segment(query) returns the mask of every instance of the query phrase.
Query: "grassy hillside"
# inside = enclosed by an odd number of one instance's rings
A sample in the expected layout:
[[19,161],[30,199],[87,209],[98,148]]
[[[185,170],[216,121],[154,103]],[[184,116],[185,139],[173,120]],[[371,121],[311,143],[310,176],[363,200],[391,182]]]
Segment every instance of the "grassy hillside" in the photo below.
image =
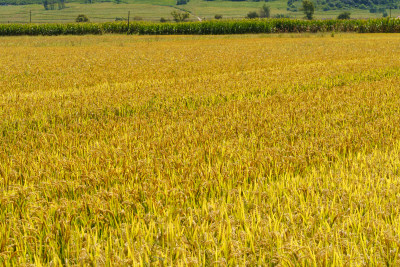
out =
[[[225,18],[240,18],[245,17],[248,12],[258,10],[265,2],[248,2],[214,1],[192,0],[187,4],[176,6],[174,0],[140,0],[136,1],[130,0],[125,0],[119,4],[112,2],[99,2],[92,4],[85,4],[77,2],[67,3],[65,9],[59,10],[45,10],[43,5],[36,4],[32,5],[6,6],[0,6],[0,23],[15,22],[27,23],[30,19],[30,11],[32,11],[32,22],[36,23],[53,22],[72,22],[76,18],[78,14],[85,14],[94,22],[98,22],[113,21],[117,18],[126,18],[128,11],[131,11],[131,17],[136,17],[136,19],[151,20],[155,21],[163,17],[171,20],[171,12],[177,8],[184,9],[192,13],[191,20],[197,20],[197,17],[209,19],[214,17],[215,14],[221,14]],[[296,12],[287,10],[287,1],[283,0],[279,0],[266,3],[271,7],[271,15],[283,14],[283,15],[295,18],[301,18],[305,15],[299,11]],[[352,18],[373,18],[382,17],[382,13],[370,13],[369,10],[361,9],[351,9]],[[317,7],[315,18],[335,18],[343,10],[334,10],[324,11]],[[392,10],[392,16],[396,16],[400,15],[400,10]]]

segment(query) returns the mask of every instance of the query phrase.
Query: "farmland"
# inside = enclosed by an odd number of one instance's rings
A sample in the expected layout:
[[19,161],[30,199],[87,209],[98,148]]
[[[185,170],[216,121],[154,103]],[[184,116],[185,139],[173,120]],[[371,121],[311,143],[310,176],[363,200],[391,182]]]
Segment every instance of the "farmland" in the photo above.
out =
[[99,265],[164,265],[168,266],[229,265],[398,265],[400,244],[400,57],[399,34],[305,34],[196,36],[132,36],[122,35],[80,36],[0,37],[0,263],[6,265]]

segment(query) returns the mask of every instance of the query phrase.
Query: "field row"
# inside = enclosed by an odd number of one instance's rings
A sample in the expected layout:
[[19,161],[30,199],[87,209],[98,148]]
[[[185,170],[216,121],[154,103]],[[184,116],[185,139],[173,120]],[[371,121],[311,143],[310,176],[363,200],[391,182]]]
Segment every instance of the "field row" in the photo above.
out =
[[283,33],[322,32],[348,32],[371,33],[396,33],[400,32],[400,19],[381,19],[359,20],[314,20],[310,21],[306,20],[282,19],[247,19],[243,20],[218,20],[198,22],[168,23],[136,22],[130,23],[129,26],[126,22],[106,23],[81,23],[59,24],[0,24],[0,36],[37,35],[72,35],[95,34],[118,34],[125,33],[132,34],[159,35],[194,34],[198,35],[211,34],[239,34],[262,33]]

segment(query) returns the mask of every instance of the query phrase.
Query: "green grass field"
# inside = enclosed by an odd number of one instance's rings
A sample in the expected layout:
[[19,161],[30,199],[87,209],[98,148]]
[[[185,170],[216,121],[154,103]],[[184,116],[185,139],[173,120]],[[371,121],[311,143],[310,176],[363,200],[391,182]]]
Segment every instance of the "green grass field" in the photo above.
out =
[[[192,13],[191,20],[197,20],[197,17],[209,19],[213,18],[217,14],[222,14],[224,18],[242,18],[246,16],[248,12],[258,10],[265,2],[245,2],[215,1],[209,2],[201,0],[192,0],[186,5],[176,6],[174,0],[159,0],[151,1],[141,0],[137,1],[127,0],[123,3],[119,4],[109,2],[105,3],[85,4],[77,3],[67,3],[67,8],[62,10],[44,10],[43,6],[39,5],[11,6],[0,6],[0,23],[28,23],[30,20],[30,10],[32,13],[32,23],[60,22],[73,22],[78,14],[85,14],[94,22],[99,22],[114,21],[117,17],[122,18],[126,18],[130,10],[132,20],[135,16],[147,20],[157,21],[162,17],[172,20],[171,12],[177,8],[182,8]],[[280,0],[266,3],[271,7],[271,15],[282,14],[287,15],[293,18],[300,18],[304,17],[303,12],[291,12],[286,10],[287,6],[286,1]],[[382,17],[381,13],[370,14],[368,10],[351,9],[352,18],[373,18]],[[344,12],[340,10],[323,11],[316,9],[315,18],[336,18],[339,13]],[[392,10],[392,17],[400,16],[400,10]]]

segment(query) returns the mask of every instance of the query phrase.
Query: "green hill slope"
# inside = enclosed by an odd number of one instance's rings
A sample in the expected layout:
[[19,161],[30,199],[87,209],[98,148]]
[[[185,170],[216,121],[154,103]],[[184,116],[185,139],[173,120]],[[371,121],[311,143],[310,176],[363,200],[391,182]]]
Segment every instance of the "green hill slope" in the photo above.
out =
[[[219,14],[226,18],[242,18],[252,11],[257,11],[265,4],[271,7],[271,16],[285,16],[293,18],[303,18],[304,14],[301,11],[301,0],[278,0],[266,2],[246,1],[227,1],[217,0],[213,1],[197,0],[191,0],[183,5],[176,5],[178,0],[70,0],[65,3],[65,8],[59,9],[58,0],[0,0],[0,23],[15,22],[20,22],[25,23],[31,21],[36,23],[51,22],[73,22],[78,14],[84,14],[88,16],[92,22],[98,22],[113,21],[117,19],[126,19],[130,10],[131,19],[141,20],[139,19],[158,21],[162,17],[168,19],[172,19],[171,12],[175,10],[185,10],[191,13],[190,20],[207,19],[214,18],[215,14]],[[315,0],[316,9],[315,16],[318,19],[329,18],[336,18],[338,14],[345,10],[349,10],[352,18],[373,18],[382,17],[384,12],[389,13],[389,6],[395,8],[391,11],[392,17],[400,15],[400,0],[347,0],[343,1],[335,0]],[[48,1],[47,11],[44,7],[43,1]]]

